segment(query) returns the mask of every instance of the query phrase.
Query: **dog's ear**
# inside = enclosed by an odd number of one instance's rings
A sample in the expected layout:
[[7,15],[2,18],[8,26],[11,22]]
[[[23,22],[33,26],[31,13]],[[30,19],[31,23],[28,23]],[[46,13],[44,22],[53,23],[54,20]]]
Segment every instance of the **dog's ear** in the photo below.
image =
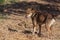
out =
[[33,9],[29,8],[25,11],[28,13],[32,11],[32,10]]
[[25,11],[28,13],[35,13],[36,11],[36,10],[32,8],[29,8]]
[[34,13],[38,10],[32,8],[31,10],[33,14]]

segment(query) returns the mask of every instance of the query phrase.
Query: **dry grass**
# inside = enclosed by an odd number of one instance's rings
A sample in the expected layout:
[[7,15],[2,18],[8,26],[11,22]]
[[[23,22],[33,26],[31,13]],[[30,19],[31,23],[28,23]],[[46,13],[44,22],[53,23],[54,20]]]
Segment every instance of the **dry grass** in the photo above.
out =
[[[28,24],[27,27],[25,28],[25,26],[24,27],[25,17],[24,16],[10,15],[10,16],[9,15],[7,19],[0,19],[0,40],[60,40],[60,26],[59,24],[60,22],[59,19],[57,19],[57,22],[56,22],[57,24],[53,25],[52,33],[53,33],[52,39],[50,39],[47,37],[47,34],[46,31],[44,27],[42,27],[42,34],[45,35],[43,37],[38,37],[37,35],[36,36],[33,36],[31,33],[26,33],[24,34],[24,32],[23,31],[25,31],[25,29],[29,29],[30,32],[32,28],[32,26],[30,22],[31,22],[31,20],[30,21],[28,21]],[[9,30],[9,28],[12,29],[12,30]],[[13,31],[13,30],[16,30],[16,31]],[[20,24],[18,25],[18,24]],[[28,19],[29,20],[29,19]],[[27,23],[27,22],[26,23]]]
[[[31,19],[30,18],[26,20],[26,18],[23,15],[22,16],[20,15],[19,17],[18,15],[13,15],[12,13],[11,15],[8,16],[9,15],[5,16],[4,15],[2,16],[2,15],[0,15],[0,40],[60,40],[60,18],[56,20],[55,24],[53,25],[53,27],[52,27],[52,33],[54,34],[51,36],[53,38],[51,39],[47,37],[47,32],[44,27],[42,27],[42,34],[44,35],[42,37],[39,37],[37,35],[34,36],[31,33],[24,33],[25,30],[27,30],[27,31],[32,31],[32,23],[31,23]],[[37,1],[35,0],[36,2],[43,3],[43,4],[48,4],[48,2],[41,1],[39,0]],[[28,2],[29,0],[27,0]],[[53,3],[51,3],[52,5]],[[25,25],[26,23],[27,25]],[[31,1],[31,0],[30,1]],[[57,4],[58,4],[58,3]],[[60,5],[60,4],[59,4]],[[28,21],[29,20],[29,21]]]

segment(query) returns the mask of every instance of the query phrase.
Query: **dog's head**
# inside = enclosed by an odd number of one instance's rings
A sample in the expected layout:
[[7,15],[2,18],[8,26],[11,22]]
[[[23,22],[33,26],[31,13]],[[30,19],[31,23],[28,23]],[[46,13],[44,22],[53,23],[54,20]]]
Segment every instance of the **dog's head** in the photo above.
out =
[[28,18],[35,14],[36,10],[32,9],[33,8],[28,8],[26,11],[26,17]]

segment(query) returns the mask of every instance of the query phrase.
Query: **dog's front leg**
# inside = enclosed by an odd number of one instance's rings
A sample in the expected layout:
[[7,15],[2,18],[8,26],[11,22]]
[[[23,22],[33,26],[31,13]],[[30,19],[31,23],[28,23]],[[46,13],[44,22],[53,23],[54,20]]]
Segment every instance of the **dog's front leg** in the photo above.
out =
[[33,18],[32,18],[33,30],[33,34],[34,36],[36,31],[37,25],[36,20]]

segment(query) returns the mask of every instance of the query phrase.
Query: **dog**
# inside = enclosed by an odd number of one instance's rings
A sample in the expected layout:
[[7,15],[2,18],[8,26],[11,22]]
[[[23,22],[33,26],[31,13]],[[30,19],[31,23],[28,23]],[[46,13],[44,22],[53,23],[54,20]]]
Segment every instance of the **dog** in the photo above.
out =
[[44,23],[45,25],[45,27],[48,32],[49,36],[52,32],[51,31],[51,27],[54,23],[56,21],[54,17],[55,16],[49,13],[43,13],[40,11],[35,10],[31,8],[28,8],[26,11],[26,18],[29,18],[30,17],[32,21],[33,27],[33,35],[34,35],[36,31],[37,25],[39,26],[39,31],[38,36],[41,36],[41,28]]

